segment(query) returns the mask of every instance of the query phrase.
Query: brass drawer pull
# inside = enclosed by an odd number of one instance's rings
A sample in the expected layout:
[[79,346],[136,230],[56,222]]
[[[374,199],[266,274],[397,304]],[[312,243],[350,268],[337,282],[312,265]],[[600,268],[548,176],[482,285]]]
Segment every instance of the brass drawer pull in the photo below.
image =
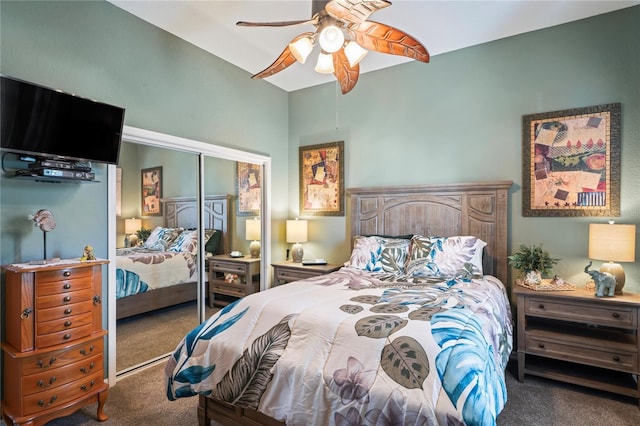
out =
[[38,386],[44,388],[51,386],[57,379],[54,375],[49,381],[49,383],[45,385],[43,380],[39,380],[37,383]]
[[90,389],[94,386],[95,382],[95,380],[93,380],[89,383],[91,384],[87,387],[84,383],[81,387],[81,390],[86,391]]
[[69,340],[71,337],[71,335],[69,334],[65,334],[63,337],[64,340]]
[[72,324],[72,322],[70,321],[66,321],[64,324],[65,327],[70,327]]
[[71,272],[69,271],[64,271],[63,274],[64,277],[69,277],[71,274]]
[[48,365],[45,365],[45,364],[42,360],[38,360],[37,365],[40,368],[47,368],[51,366],[56,362],[56,358],[54,357],[53,356],[50,360]]
[[26,307],[22,312],[20,316],[21,319],[26,319],[31,315],[29,314],[33,313],[33,309],[29,307]]
[[89,369],[87,370],[84,366],[80,368],[80,371],[85,374],[91,372],[93,370],[94,366],[94,362],[91,362],[90,365]]
[[94,351],[95,347],[94,345],[91,345],[89,351],[87,352],[84,348],[80,350],[80,353],[83,355],[89,355]]
[[67,302],[71,301],[71,297],[70,296],[66,296],[63,298],[63,302]]
[[64,314],[67,315],[71,314],[72,310],[69,308],[68,308],[64,310]]
[[57,399],[57,396],[53,395],[55,396],[52,396],[49,403],[45,403],[45,401],[41,399],[38,401],[38,405],[42,407],[49,406],[53,404]]
[[70,283],[66,283],[63,285],[63,289],[67,290],[71,289],[71,285]]

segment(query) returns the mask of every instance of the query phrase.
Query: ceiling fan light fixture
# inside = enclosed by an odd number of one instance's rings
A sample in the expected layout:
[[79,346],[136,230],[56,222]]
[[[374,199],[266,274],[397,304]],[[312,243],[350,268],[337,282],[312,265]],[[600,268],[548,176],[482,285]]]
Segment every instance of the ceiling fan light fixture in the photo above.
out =
[[353,67],[359,63],[366,55],[368,51],[364,49],[358,44],[354,41],[349,41],[346,45],[344,49],[345,54],[349,62],[350,67]]
[[333,53],[338,51],[343,46],[344,42],[344,35],[341,29],[334,25],[327,25],[320,32],[318,40],[321,47],[325,52],[329,53]]
[[315,68],[316,72],[324,74],[330,74],[334,72],[333,59],[332,55],[322,52],[320,52]]
[[304,64],[307,58],[311,52],[313,48],[313,40],[309,37],[302,37],[296,41],[289,44],[290,51],[299,63]]

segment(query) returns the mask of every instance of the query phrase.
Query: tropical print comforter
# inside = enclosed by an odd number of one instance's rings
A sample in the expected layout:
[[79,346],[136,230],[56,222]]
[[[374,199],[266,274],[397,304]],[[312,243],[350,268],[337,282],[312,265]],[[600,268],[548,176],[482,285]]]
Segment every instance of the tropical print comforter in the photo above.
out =
[[142,247],[131,247],[133,248],[117,249],[116,254],[116,299],[147,291],[186,282],[192,282],[197,280],[197,265],[195,261],[195,256],[188,252],[176,252],[152,250]]
[[333,273],[287,284],[245,297],[222,309],[192,331],[181,341],[165,367],[167,396],[169,400],[201,394],[239,406],[253,409],[291,425],[376,425],[381,424],[430,425],[442,424],[492,425],[506,402],[505,369],[512,345],[512,317],[504,286],[497,278],[490,276],[416,282],[398,281],[363,271],[345,267]]

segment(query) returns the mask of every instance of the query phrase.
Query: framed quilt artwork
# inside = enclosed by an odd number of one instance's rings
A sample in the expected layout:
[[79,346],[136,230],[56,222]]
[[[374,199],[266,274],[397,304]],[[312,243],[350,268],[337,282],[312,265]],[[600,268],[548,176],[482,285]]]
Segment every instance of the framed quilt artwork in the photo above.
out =
[[299,147],[300,199],[300,215],[344,216],[344,159],[343,155],[344,145],[343,141]]
[[242,162],[237,162],[236,171],[237,216],[259,216],[261,209],[261,165]]
[[620,131],[621,103],[610,104],[523,116],[523,216],[620,216]]
[[142,210],[142,216],[162,216],[162,208],[161,204],[162,192],[162,167],[158,166],[141,170],[141,188]]

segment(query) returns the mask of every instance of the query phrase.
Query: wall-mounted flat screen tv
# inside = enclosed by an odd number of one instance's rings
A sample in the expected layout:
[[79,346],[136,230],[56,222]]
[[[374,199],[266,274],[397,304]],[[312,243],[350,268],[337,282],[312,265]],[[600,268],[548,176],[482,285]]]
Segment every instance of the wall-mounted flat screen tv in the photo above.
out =
[[0,109],[1,120],[0,135],[2,150],[63,160],[86,161],[117,164],[121,143],[125,110],[119,107],[84,98],[11,77],[1,76],[0,93],[1,102]]

